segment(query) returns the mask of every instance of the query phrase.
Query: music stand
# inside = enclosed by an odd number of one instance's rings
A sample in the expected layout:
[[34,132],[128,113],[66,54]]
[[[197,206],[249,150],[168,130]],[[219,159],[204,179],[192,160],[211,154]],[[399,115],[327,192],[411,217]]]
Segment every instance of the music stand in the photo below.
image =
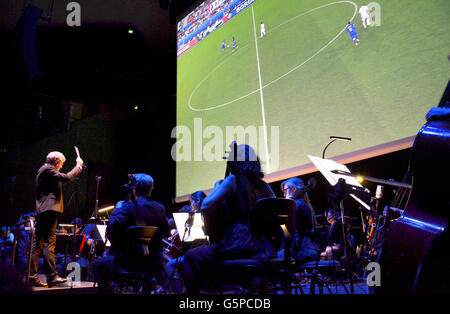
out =
[[[356,178],[341,174],[338,172],[350,173],[349,169],[344,165],[338,163],[330,159],[325,159],[308,155],[308,156],[313,163],[332,186],[336,186],[345,181],[345,194],[348,194],[369,211],[371,207],[354,194],[356,193],[362,194],[367,193],[364,188],[356,179]],[[350,266],[349,247],[345,220],[345,210],[342,195],[339,200],[339,204],[341,215],[342,230],[344,245],[344,255],[347,261],[347,272],[350,285],[351,294],[353,294],[354,290],[352,274]]]
[[186,223],[189,217],[190,213],[173,213],[173,217],[178,231],[179,236],[182,242],[191,242],[197,240],[206,240],[207,238],[204,232],[203,228],[204,224],[203,219],[201,213],[195,213],[193,219],[192,225],[188,229]]
[[78,253],[81,252],[82,247],[84,244],[85,239],[86,235],[82,234],[71,234],[67,237],[69,238],[68,244],[71,252],[75,252],[75,257],[77,252]]
[[96,227],[106,248],[111,246],[110,242],[109,241],[106,237],[106,230],[107,226],[105,225],[101,225],[97,224]]
[[[192,243],[197,240],[206,240],[208,239],[204,232],[204,223],[203,218],[201,213],[173,213],[173,216],[181,243],[181,250],[184,250],[184,243],[187,242]],[[169,279],[169,282],[173,282],[175,284],[178,279],[179,267],[179,259],[182,254],[179,254],[176,258],[175,264],[174,271]],[[192,219],[189,225],[188,219]]]
[[359,193],[358,188],[361,190],[365,188],[353,177],[343,174],[335,173],[334,171],[338,170],[344,173],[351,173],[349,169],[344,165],[338,163],[330,159],[325,159],[309,155],[307,155],[316,167],[332,186],[334,186],[338,183],[339,179],[344,179],[347,185],[351,187],[355,187],[354,190],[355,193],[349,193],[349,195],[357,201],[361,205],[369,211],[370,211],[370,206],[354,194]]

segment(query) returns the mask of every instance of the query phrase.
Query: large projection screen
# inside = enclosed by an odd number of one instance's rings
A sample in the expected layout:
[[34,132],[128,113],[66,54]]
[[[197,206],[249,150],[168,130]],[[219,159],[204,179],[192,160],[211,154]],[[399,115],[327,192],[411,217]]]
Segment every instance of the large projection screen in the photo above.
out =
[[[198,190],[208,191],[225,173],[226,163],[223,158],[232,140],[253,146],[262,162],[266,180],[270,182],[317,171],[306,155],[320,156],[332,135],[351,138],[351,142],[336,142],[328,147],[325,156],[343,164],[411,147],[415,136],[425,121],[424,117],[429,108],[438,104],[449,78],[450,28],[450,1],[380,0],[375,2],[314,0],[207,0],[177,20],[177,127],[171,134],[177,140],[172,149],[172,156],[176,161],[176,200],[183,201],[190,194]],[[359,11],[364,2],[370,12],[365,29]],[[352,23],[358,37],[347,29],[348,22]],[[262,23],[266,31],[262,35]]]

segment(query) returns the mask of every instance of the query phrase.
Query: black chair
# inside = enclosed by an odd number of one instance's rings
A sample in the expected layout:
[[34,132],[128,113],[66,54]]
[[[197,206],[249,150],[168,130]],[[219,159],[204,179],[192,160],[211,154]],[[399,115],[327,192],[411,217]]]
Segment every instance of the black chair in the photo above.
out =
[[[349,293],[345,285],[340,277],[346,274],[345,263],[341,258],[321,259],[320,252],[324,252],[328,242],[322,237],[316,236],[315,241],[319,247],[319,252],[315,261],[310,261],[295,265],[296,272],[299,274],[296,278],[296,288],[303,294],[302,284],[305,279],[309,279],[309,294],[316,294],[316,288],[318,286],[319,294],[323,294],[324,286],[331,295],[333,293],[328,283],[330,280],[334,283],[337,289],[339,282],[347,294]],[[338,223],[333,227],[336,228],[341,229],[342,225]],[[326,229],[322,226],[317,231],[322,231]]]
[[255,292],[260,293],[264,293],[280,287],[287,293],[291,293],[291,283],[292,271],[291,266],[293,261],[291,257],[291,237],[295,230],[295,222],[296,208],[295,201],[283,198],[262,198],[257,201],[252,208],[250,220],[250,229],[253,234],[259,237],[263,237],[271,242],[276,252],[282,248],[284,255],[283,257],[277,257],[266,260],[260,259],[244,259],[228,260],[222,263],[220,272],[222,275],[220,279],[220,287],[221,291],[229,289],[237,290],[242,293]]
[[149,247],[153,239],[159,228],[152,226],[134,226],[127,228],[124,235],[127,246],[126,251],[122,254],[118,255],[115,259],[113,267],[113,287],[115,292],[124,293],[150,293],[156,290],[156,281],[154,277],[153,270],[151,266],[153,255]]

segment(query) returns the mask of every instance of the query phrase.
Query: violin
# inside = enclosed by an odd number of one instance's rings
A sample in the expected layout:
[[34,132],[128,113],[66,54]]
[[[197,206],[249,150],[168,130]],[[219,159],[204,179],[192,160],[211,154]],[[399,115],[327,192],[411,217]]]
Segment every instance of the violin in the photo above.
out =
[[164,262],[168,262],[173,259],[181,256],[182,246],[178,231],[175,231],[173,235],[166,239],[162,239],[163,245],[163,254]]

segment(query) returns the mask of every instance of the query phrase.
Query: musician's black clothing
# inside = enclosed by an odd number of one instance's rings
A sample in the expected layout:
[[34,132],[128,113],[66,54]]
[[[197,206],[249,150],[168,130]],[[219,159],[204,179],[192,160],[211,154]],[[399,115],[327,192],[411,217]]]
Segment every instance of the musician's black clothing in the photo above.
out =
[[27,259],[30,250],[31,232],[30,230],[26,230],[24,226],[20,226],[17,233],[17,238],[16,259],[16,265],[21,265],[19,266],[25,267],[27,263]]
[[159,228],[149,247],[151,263],[149,267],[154,272],[158,274],[163,271],[162,244],[162,238],[171,234],[166,213],[165,207],[161,204],[144,197],[140,197],[135,201],[125,202],[114,210],[109,218],[106,234],[111,243],[110,256],[98,259],[94,263],[94,275],[99,285],[107,286],[109,281],[113,280],[112,268],[113,266],[126,268],[136,266],[136,256],[129,251],[130,244],[125,237],[125,230],[132,226],[154,226]]
[[77,165],[67,174],[59,172],[54,166],[46,163],[38,171],[36,178],[36,215],[40,214],[46,211],[54,211],[60,213],[64,212],[63,204],[62,183],[68,182],[72,180],[80,173],[81,170]]
[[33,244],[33,252],[31,262],[31,272],[30,276],[35,280],[38,280],[38,261],[41,254],[43,255],[44,263],[44,272],[47,278],[47,282],[49,282],[58,275],[55,262],[55,251],[56,241],[57,213],[54,211],[50,210],[42,213],[36,216],[35,240]]
[[162,204],[140,196],[137,200],[124,203],[121,208],[117,208],[114,210],[109,218],[106,234],[112,245],[111,250],[112,250],[111,254],[115,255],[123,253],[127,251],[129,244],[123,236],[126,229],[132,226],[154,226],[160,228],[152,240],[150,249],[151,253],[162,253],[162,237],[170,235],[170,230],[165,208]]
[[80,173],[81,169],[76,165],[68,174],[61,173],[52,165],[45,163],[38,171],[36,178],[36,221],[35,240],[33,244],[33,254],[31,264],[31,274],[32,280],[38,280],[38,260],[41,253],[43,254],[44,262],[44,271],[47,277],[49,283],[53,278],[57,276],[55,261],[56,232],[57,222],[57,214],[64,212],[62,190],[62,183],[71,181]]
[[314,224],[313,215],[312,211],[306,202],[302,199],[295,200],[296,204],[296,230],[293,236],[293,256],[298,263],[306,262],[310,260],[314,260],[317,256],[318,252],[318,247],[314,240],[313,234],[314,232]]
[[274,257],[276,254],[270,242],[263,238],[258,238],[251,233],[249,228],[250,212],[251,208],[258,199],[266,197],[275,197],[274,193],[268,185],[262,180],[258,178],[249,178],[243,175],[238,175],[236,179],[237,186],[235,191],[215,210],[221,214],[211,213],[205,213],[205,221],[210,217],[220,217],[220,221],[213,221],[214,226],[218,228],[217,233],[213,238],[218,239],[210,245],[197,247],[188,251],[184,256],[184,278],[186,287],[190,293],[194,293],[198,292],[202,285],[210,280],[218,270],[220,263],[226,260],[248,258],[267,258]]

